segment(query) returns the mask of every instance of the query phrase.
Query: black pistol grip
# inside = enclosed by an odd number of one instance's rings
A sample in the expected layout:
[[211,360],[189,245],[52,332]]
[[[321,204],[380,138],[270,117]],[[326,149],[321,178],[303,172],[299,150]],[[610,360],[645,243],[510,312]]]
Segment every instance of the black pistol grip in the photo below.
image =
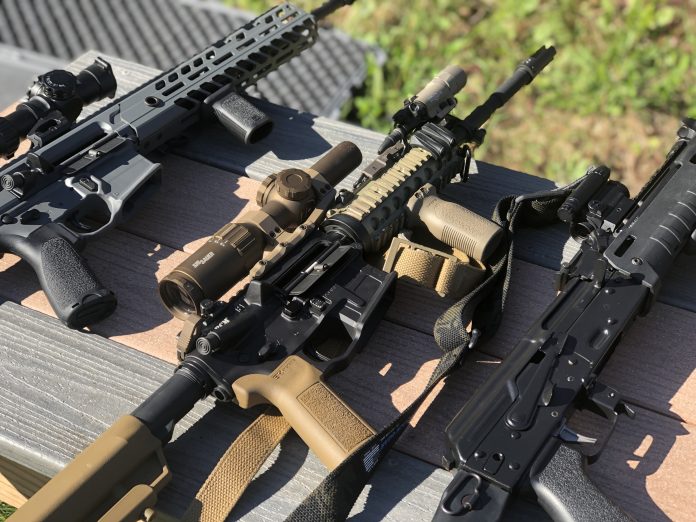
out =
[[78,329],[92,324],[108,317],[115,309],[117,302],[113,293],[101,284],[87,263],[64,237],[54,236],[40,242],[36,241],[32,242],[32,255],[24,257],[33,266],[42,287],[57,317],[68,327]]
[[630,522],[632,518],[624,512],[595,485],[586,473],[586,459],[580,452],[565,445],[555,442],[551,444],[558,447],[548,460],[548,456],[537,461],[531,471],[531,484],[537,496],[539,503],[555,522],[595,522],[599,520],[607,522]]

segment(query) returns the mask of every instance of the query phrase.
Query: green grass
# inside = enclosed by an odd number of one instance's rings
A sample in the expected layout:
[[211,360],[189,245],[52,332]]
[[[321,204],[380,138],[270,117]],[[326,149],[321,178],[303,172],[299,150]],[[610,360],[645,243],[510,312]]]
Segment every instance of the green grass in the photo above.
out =
[[[356,0],[354,5],[335,14],[330,21],[353,36],[379,45],[389,54],[385,68],[370,67],[365,93],[356,99],[350,112],[362,126],[382,131],[389,129],[389,116],[437,72],[450,62],[462,65],[470,74],[469,83],[460,96],[459,116],[465,114],[508,74],[518,61],[543,44],[555,44],[559,52],[552,66],[490,122],[489,141],[479,154],[487,160],[563,181],[580,176],[589,163],[604,162],[613,167],[616,174],[635,186],[657,166],[668,149],[681,115],[696,114],[696,66],[693,50],[696,46],[696,33],[687,30],[688,21],[696,14],[696,0],[595,0],[591,1],[489,0]],[[277,3],[269,0],[226,0],[229,4],[259,12]],[[319,0],[296,0],[307,9],[318,5]]]
[[4,522],[8,517],[14,513],[15,510],[16,509],[3,502],[0,502],[0,522]]

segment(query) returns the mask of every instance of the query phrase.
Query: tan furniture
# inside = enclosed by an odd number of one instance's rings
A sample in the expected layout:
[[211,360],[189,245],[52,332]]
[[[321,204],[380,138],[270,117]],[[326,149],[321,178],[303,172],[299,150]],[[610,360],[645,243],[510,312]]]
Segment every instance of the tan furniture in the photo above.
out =
[[[206,237],[252,204],[260,178],[287,166],[308,166],[332,145],[344,140],[354,141],[361,149],[367,163],[384,136],[364,129],[274,106],[264,106],[275,120],[276,129],[268,139],[248,148],[237,144],[220,128],[207,127],[161,157],[165,169],[161,191],[133,220],[90,244],[84,253],[104,284],[116,291],[120,303],[114,316],[93,328],[93,334],[69,331],[48,315],[51,311],[30,268],[8,254],[0,262],[0,365],[0,456],[0,499],[17,504],[41,483],[41,477],[51,476],[118,417],[130,411],[170,374],[175,357],[175,337],[181,326],[159,303],[156,283],[202,243]],[[621,392],[639,413],[634,421],[622,418],[601,460],[589,469],[592,477],[607,494],[638,520],[692,520],[696,513],[694,461],[696,443],[696,273],[691,260],[683,258],[649,317],[638,322],[617,349],[602,378]],[[504,323],[495,338],[470,354],[462,368],[438,388],[374,478],[368,495],[364,492],[354,511],[363,520],[429,520],[451,475],[438,467],[444,447],[443,429],[553,297],[553,270],[575,250],[562,226],[533,233],[523,232]],[[400,282],[395,302],[367,347],[347,370],[329,381],[341,398],[373,427],[380,428],[417,395],[432,371],[439,353],[430,333],[435,319],[450,304],[430,291]],[[172,514],[180,514],[230,441],[249,424],[250,415],[233,408],[215,408],[207,400],[184,419],[166,453],[175,477],[161,499]],[[283,520],[320,481],[327,471],[294,435],[285,440],[234,510],[234,518]],[[500,196],[549,188],[550,181],[479,162],[478,171],[466,185],[449,187],[447,194],[487,216]],[[156,74],[153,69],[113,59],[122,91]],[[510,519],[539,520],[538,507],[520,501]],[[95,57],[89,53],[73,64],[77,70]]]

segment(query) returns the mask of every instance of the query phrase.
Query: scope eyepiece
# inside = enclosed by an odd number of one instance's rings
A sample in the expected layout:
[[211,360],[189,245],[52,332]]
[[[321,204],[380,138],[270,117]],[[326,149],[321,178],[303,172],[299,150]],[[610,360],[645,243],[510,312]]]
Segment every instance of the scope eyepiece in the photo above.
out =
[[0,117],[0,156],[7,159],[10,159],[19,146],[23,134],[20,127],[19,129],[12,120],[5,117]]
[[114,98],[117,87],[117,83],[110,64],[101,58],[97,58],[94,63],[89,66],[79,73],[76,78],[77,84],[76,88],[77,94],[82,100],[84,105],[87,105],[105,98]]

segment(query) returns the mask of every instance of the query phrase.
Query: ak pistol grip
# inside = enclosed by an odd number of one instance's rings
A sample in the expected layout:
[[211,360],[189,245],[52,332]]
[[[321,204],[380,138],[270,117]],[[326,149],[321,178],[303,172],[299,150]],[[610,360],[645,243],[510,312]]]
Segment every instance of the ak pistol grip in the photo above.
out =
[[240,406],[246,408],[268,403],[274,405],[308,446],[330,470],[334,469],[348,456],[375,434],[374,430],[337,396],[321,379],[321,372],[305,360],[297,356],[291,355],[284,360],[271,375],[254,374],[245,376],[235,381],[232,388]]
[[445,201],[438,196],[434,187],[428,184],[415,193],[409,201],[408,206],[410,213],[409,226],[420,225],[425,226],[434,237],[446,244],[464,253],[468,256],[484,263],[497,246],[502,238],[503,229],[495,223],[456,203]]

